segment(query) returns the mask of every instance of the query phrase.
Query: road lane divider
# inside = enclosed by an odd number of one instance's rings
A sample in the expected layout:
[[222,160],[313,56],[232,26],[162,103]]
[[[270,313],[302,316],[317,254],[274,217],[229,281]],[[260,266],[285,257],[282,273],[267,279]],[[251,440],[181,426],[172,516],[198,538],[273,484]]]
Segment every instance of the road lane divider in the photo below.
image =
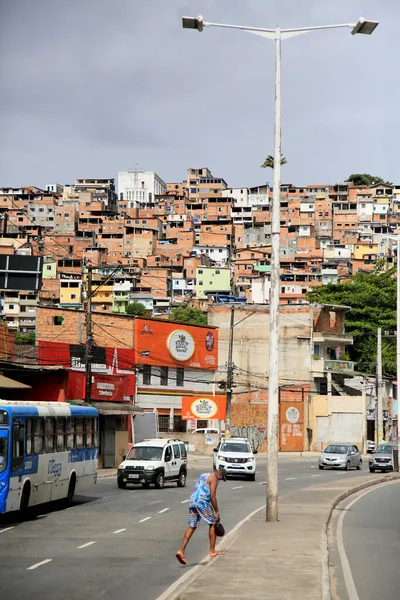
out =
[[245,486],[235,486],[237,487],[233,487],[232,490],[241,489]]
[[183,501],[180,503],[183,504],[190,502],[190,499],[187,499]]
[[323,475],[319,474],[314,474],[309,477],[320,477]]
[[142,523],[152,518],[150,515],[149,517],[147,517],[139,521],[139,523]]
[[126,531],[126,528],[122,528],[122,529],[117,530],[112,533],[115,534],[116,534]]
[[52,561],[54,559],[46,559],[42,561],[31,566],[26,569],[28,570],[34,570],[43,565],[48,563]]
[[14,526],[13,526],[0,530],[0,533],[3,533],[10,530],[14,528]]
[[160,511],[158,511],[158,514],[161,514],[167,512],[169,509],[170,508],[166,508]]
[[285,481],[289,481],[294,480],[297,478],[291,477],[287,478],[285,478]]
[[96,543],[95,541],[91,541],[89,542],[88,542],[82,545],[77,547],[77,549],[82,549],[90,546]]

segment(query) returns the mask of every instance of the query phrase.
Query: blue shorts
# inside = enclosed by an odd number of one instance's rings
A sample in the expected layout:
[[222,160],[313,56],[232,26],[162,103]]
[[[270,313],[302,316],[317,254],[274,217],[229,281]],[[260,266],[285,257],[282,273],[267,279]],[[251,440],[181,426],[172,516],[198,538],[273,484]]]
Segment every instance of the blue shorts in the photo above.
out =
[[202,518],[208,525],[213,525],[216,520],[214,510],[211,504],[209,503],[202,505],[189,505],[189,527],[196,528]]

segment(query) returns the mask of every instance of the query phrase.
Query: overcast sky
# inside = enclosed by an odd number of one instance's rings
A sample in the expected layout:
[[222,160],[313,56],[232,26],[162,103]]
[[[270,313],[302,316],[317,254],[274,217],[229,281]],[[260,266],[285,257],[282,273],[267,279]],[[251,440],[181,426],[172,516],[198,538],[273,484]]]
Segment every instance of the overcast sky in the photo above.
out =
[[266,155],[273,153],[274,42],[244,32],[209,28],[200,33],[181,29],[181,16],[202,14],[207,21],[269,27],[289,27],[356,22],[360,16],[381,21],[373,36],[351,35],[349,29],[315,32],[283,42],[283,153],[289,163],[283,168],[283,179],[295,185],[334,183],[354,172],[369,172],[399,183],[400,97],[399,61],[400,57],[400,0],[161,0],[0,0],[0,186],[67,184],[81,177],[117,177],[118,171],[136,167],[155,171],[166,181],[183,181],[187,168],[208,166],[214,175],[225,178],[229,186],[254,186],[272,179],[272,171],[259,168]]

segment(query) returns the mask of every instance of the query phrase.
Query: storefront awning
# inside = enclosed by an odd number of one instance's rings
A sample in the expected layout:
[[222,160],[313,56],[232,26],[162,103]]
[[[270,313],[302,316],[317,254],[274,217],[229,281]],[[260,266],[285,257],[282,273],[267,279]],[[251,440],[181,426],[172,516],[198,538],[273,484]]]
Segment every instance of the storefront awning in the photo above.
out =
[[93,401],[89,404],[94,407],[98,410],[100,414],[107,415],[132,415],[139,414],[143,413],[143,409],[136,405],[120,403],[116,402],[102,402],[104,401],[96,402]]
[[1,388],[12,389],[31,389],[31,386],[24,384],[4,376],[5,375],[0,375],[0,390]]

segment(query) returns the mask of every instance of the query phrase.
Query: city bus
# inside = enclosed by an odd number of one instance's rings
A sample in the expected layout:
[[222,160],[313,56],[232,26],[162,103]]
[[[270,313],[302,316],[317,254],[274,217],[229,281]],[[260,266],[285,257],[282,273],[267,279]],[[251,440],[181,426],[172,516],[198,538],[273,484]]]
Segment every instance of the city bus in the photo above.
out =
[[58,402],[43,402],[9,401],[0,400],[0,514],[17,510],[24,510],[29,507],[55,500],[66,500],[71,505],[75,493],[80,491],[88,485],[96,483],[97,479],[98,447],[98,411],[92,407],[76,406]]

